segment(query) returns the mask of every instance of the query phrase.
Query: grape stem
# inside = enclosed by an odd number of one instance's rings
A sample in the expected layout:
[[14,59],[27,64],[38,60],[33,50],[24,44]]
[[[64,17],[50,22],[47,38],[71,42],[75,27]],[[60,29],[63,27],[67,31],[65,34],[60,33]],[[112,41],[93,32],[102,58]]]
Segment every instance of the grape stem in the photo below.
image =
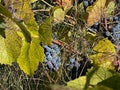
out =
[[52,40],[53,44],[54,43],[67,49],[71,52],[74,53],[81,55],[82,53],[76,50],[75,50],[69,46],[69,45],[65,43],[63,45],[62,41],[57,40],[53,39]]

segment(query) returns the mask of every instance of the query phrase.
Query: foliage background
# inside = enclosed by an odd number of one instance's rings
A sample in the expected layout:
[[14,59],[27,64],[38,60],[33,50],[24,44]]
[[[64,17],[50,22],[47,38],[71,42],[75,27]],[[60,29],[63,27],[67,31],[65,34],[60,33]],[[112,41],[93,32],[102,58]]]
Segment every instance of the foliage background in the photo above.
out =
[[[1,47],[0,45],[1,53],[7,53],[5,57],[8,57],[6,58],[1,57],[0,64],[1,62],[0,69],[0,89],[5,90],[48,90],[52,89],[57,90],[63,87],[63,89],[73,90],[73,88],[78,87],[75,89],[85,89],[89,88],[91,90],[97,89],[112,90],[119,90],[119,80],[117,81],[118,85],[115,87],[108,82],[116,81],[120,77],[118,72],[117,74],[113,69],[114,67],[110,64],[114,59],[114,55],[117,53],[114,48],[114,46],[109,40],[105,39],[102,34],[104,31],[105,26],[105,22],[102,19],[106,18],[110,16],[114,16],[119,13],[119,2],[114,8],[114,6],[107,10],[107,13],[108,16],[103,15],[101,20],[101,14],[106,13],[106,12],[101,11],[105,6],[105,2],[102,2],[102,6],[100,0],[97,0],[94,5],[87,8],[85,12],[82,2],[77,4],[71,4],[71,0],[63,0],[63,2],[68,2],[61,4],[56,0],[55,4],[50,0],[20,0],[17,1],[13,0],[1,0],[1,5],[5,5],[6,9],[1,6],[0,10],[0,24],[4,22],[5,27],[0,28],[1,32],[1,37],[0,35],[1,41],[0,40]],[[74,81],[71,80],[68,75],[69,71],[66,70],[65,63],[68,62],[70,57],[75,56],[80,61],[84,55],[89,57],[92,61],[95,67],[90,70],[87,75],[79,78]],[[44,63],[42,63],[44,54],[44,51],[40,43],[41,42],[50,46],[51,42],[58,44],[61,48],[61,59],[62,64],[59,70],[56,72],[46,70]],[[99,29],[101,31],[98,33],[93,32],[91,33],[88,27],[93,25],[97,20],[101,25]],[[52,33],[56,35],[59,42],[60,43],[56,43],[54,39],[52,41]],[[96,10],[99,17],[94,16],[95,20],[92,18],[94,12],[96,15]],[[93,51],[99,52],[93,55]],[[100,58],[103,62],[97,62]],[[60,85],[67,85],[67,87],[59,86]],[[114,12],[110,11],[111,8],[114,9]],[[110,2],[110,1],[115,2],[111,0],[103,0]],[[80,87],[80,83],[81,83],[85,83]],[[103,44],[105,48],[98,48],[103,46]],[[6,64],[13,64],[11,65],[4,65]],[[6,48],[3,51],[2,48]],[[30,55],[27,55],[29,51]],[[96,74],[100,74],[100,78],[98,75]],[[36,52],[33,50],[38,50]],[[59,84],[58,86],[55,84]],[[100,87],[97,85],[101,85]],[[24,22],[23,24],[22,19]],[[61,15],[62,12],[62,17]],[[105,55],[104,53],[105,50]],[[72,88],[71,86],[72,83]]]

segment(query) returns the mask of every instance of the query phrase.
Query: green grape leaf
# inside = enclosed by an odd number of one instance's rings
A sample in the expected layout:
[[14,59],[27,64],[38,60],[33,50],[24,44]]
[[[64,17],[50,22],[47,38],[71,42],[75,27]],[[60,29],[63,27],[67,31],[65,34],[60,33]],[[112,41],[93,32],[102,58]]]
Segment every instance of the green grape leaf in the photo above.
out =
[[26,74],[30,75],[33,75],[35,70],[36,70],[39,63],[40,61],[41,63],[44,59],[44,49],[40,46],[39,42],[40,42],[38,38],[32,38],[32,39],[31,43],[25,41],[23,37],[22,41],[23,39],[23,45],[21,49],[21,53],[17,60],[17,62],[19,65],[22,71],[23,70]]
[[1,36],[0,37],[0,63],[3,64],[7,64],[11,65],[14,60],[12,55],[8,50],[6,47],[5,43],[5,39]]
[[70,87],[75,88],[79,90],[83,90],[86,82],[86,76],[82,76],[74,80],[72,80],[68,82],[67,83],[67,87]]
[[103,13],[106,2],[106,0],[96,0],[94,4],[92,6],[88,6],[86,10],[87,14],[88,12],[87,24],[88,26],[92,26],[94,23],[99,21]]
[[102,81],[108,78],[113,76],[115,73],[115,72],[104,67],[100,67],[102,66],[98,67],[96,67],[98,66],[94,67],[89,70],[88,71],[85,85],[84,89],[86,89],[90,86],[93,86]]
[[94,72],[92,76],[91,74],[91,77],[88,76],[92,73],[90,71],[87,75],[87,80],[91,79],[90,80],[89,82],[91,82],[88,84],[92,85],[95,85],[100,82],[108,78],[113,76],[114,74],[114,72],[113,72],[108,69],[104,67],[98,67],[97,70],[96,68]]
[[47,18],[39,27],[39,31],[41,42],[45,43],[43,44],[51,45],[52,41],[52,37],[51,28],[51,18]]
[[107,16],[111,15],[115,8],[115,2],[114,1],[110,1],[107,6],[106,10],[106,14]]
[[99,65],[110,68],[111,67],[112,69],[111,64],[114,59],[115,52],[115,48],[113,44],[111,43],[112,42],[107,39],[102,39],[104,40],[100,40],[98,43],[93,49],[96,53],[97,54],[90,55],[91,62],[92,61],[94,62],[92,63]]
[[110,88],[114,90],[119,90],[120,88],[120,75],[115,75],[111,77],[102,81],[103,82],[98,83],[98,85],[103,85]]
[[60,7],[56,7],[54,10],[53,16],[54,18],[54,22],[57,23],[58,23],[64,20],[65,15],[65,11]]
[[100,82],[108,78],[113,76],[114,74],[115,76],[115,72],[112,71],[104,67],[94,67],[96,68],[92,68],[91,71],[90,69],[86,76],[81,76],[78,78],[74,80],[72,80],[68,82],[67,83],[67,87],[71,87],[81,90],[86,89],[90,86],[92,86],[96,85]]

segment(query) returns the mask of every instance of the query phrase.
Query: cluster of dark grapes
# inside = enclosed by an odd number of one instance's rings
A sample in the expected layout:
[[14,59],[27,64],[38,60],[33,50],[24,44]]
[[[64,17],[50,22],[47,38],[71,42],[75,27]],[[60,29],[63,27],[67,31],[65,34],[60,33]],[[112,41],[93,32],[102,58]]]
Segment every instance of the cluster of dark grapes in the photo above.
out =
[[93,5],[93,3],[97,0],[83,0],[83,3],[85,10],[88,6]]
[[95,23],[94,24],[94,25],[90,27],[89,26],[89,30],[91,30],[95,32],[96,34],[99,30],[99,23],[97,22]]
[[72,80],[73,80],[79,77],[80,76],[82,76],[86,74],[88,68],[91,68],[92,65],[89,59],[85,56],[84,55],[83,60],[78,61],[78,59],[77,61],[75,57],[70,58],[69,61],[71,63],[66,64],[67,68],[68,71],[69,69],[69,75]]
[[118,16],[114,17],[113,18],[113,22],[116,24],[112,24],[114,25],[109,29],[107,30],[109,31],[105,31],[104,36],[107,37],[108,37],[108,39],[112,41],[115,45],[120,45],[120,17],[116,17]]
[[[102,33],[104,37],[108,37],[108,39],[112,41],[115,45],[120,45],[120,16],[116,16],[112,17],[109,17],[107,21],[108,23],[111,22],[109,23],[114,22],[111,24],[106,25],[108,26],[107,30],[102,30],[104,31],[99,30],[100,24],[101,23],[96,22],[93,26],[89,27],[89,30],[91,30],[95,32],[95,33],[99,32],[100,33],[101,32]],[[85,11],[87,7],[93,4],[96,0],[83,0],[83,4],[85,9]]]
[[44,48],[45,53],[44,51],[45,55],[45,58],[44,63],[45,63],[47,67],[46,68],[51,70],[56,71],[58,70],[61,64],[60,53],[60,49],[57,44],[52,43],[52,46],[49,46],[45,45]]
[[93,26],[88,27],[88,30],[92,31],[96,33],[98,33],[98,32],[102,34],[100,35],[102,35],[106,38],[107,38],[113,43],[116,45],[120,45],[120,17],[119,16],[115,16],[115,17],[110,18],[106,21],[109,22],[107,23],[112,22],[112,24],[108,24],[107,27],[108,25],[107,30],[102,29],[104,30],[98,30],[100,29],[99,26],[100,28],[100,23],[96,22]]

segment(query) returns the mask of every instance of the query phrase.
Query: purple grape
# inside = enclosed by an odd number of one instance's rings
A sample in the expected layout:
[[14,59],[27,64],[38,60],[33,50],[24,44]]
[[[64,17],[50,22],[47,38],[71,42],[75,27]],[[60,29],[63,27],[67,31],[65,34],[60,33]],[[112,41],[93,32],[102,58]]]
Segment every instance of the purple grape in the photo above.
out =
[[46,57],[48,61],[52,61],[52,56],[50,54]]
[[45,52],[45,54],[46,56],[50,54],[50,52]]
[[51,48],[46,45],[45,44],[44,48],[46,51],[51,52],[53,50]]
[[45,45],[44,47],[45,51],[45,61],[48,67],[49,68],[55,71],[57,71],[59,69],[61,62],[60,56],[57,56],[60,54],[60,50],[58,46],[59,45],[53,44],[51,45],[53,46],[49,46]]
[[99,26],[99,23],[97,21],[94,25],[94,27],[96,30]]
[[70,58],[70,62],[73,63],[75,62],[75,58]]
[[93,31],[97,32],[97,29],[93,29]]
[[116,16],[114,17],[113,18],[114,21],[119,21],[119,17]]
[[105,35],[108,37],[111,36],[110,32],[108,31],[106,33],[105,31]]
[[113,28],[111,31],[114,33],[118,32],[119,30],[120,32],[120,24],[118,24],[114,27]]
[[85,7],[88,7],[89,3],[89,2],[84,0],[83,3]]
[[52,61],[48,61],[47,64],[48,68],[53,69],[54,68],[52,63],[50,62]]

